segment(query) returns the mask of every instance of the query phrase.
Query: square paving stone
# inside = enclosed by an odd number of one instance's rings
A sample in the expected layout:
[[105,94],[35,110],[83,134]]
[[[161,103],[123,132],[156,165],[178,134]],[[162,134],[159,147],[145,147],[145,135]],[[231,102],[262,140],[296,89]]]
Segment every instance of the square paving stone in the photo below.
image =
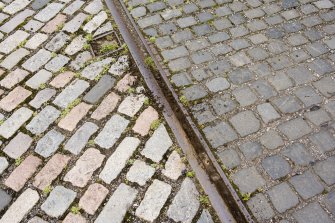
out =
[[273,107],[270,103],[265,103],[257,106],[257,110],[260,115],[265,123],[268,123],[279,118],[280,118],[280,116],[279,114]]
[[333,135],[327,131],[323,130],[310,136],[309,138],[314,145],[322,152],[326,152],[331,151],[335,149],[335,139]]
[[291,208],[295,206],[299,203],[298,197],[297,196],[289,186],[288,184],[284,182],[271,188],[268,192],[269,197],[277,211],[281,213],[282,213]]
[[322,98],[318,95],[312,87],[308,86],[304,87],[302,87],[298,89],[295,91],[295,95],[303,102],[306,107],[307,107],[318,104],[322,102]]
[[281,146],[284,145],[284,141],[282,139],[278,134],[278,133],[272,130],[270,130],[265,133],[265,134],[260,137],[260,141],[262,144],[262,145],[271,150],[276,149]]
[[242,194],[248,193],[252,193],[258,189],[265,185],[265,181],[261,175],[258,172],[255,167],[250,167],[248,168],[242,169],[232,176],[232,179],[234,183],[239,189]]
[[275,214],[273,210],[265,196],[262,194],[256,194],[255,196],[250,199],[247,203],[248,206],[252,213],[259,222],[267,222],[265,221],[273,217]]
[[334,184],[335,184],[335,170],[334,172],[335,166],[335,156],[333,156],[323,161],[320,161],[315,164],[314,169],[316,173],[326,184],[330,186]]
[[319,110],[315,110],[305,113],[305,117],[314,124],[318,126],[322,126],[321,125],[326,123],[330,121],[331,121],[331,117],[328,114],[324,109],[317,109]]
[[233,149],[227,149],[229,150],[219,151],[217,153],[224,166],[229,169],[231,169],[236,167],[241,164],[239,163],[241,162],[237,152]]
[[295,218],[298,223],[306,223],[304,222],[313,223],[331,223],[333,222],[326,212],[324,211],[318,203],[314,202],[297,211],[294,214],[293,212],[293,217]]
[[207,139],[211,145],[215,148],[216,148],[234,140],[238,138],[237,134],[235,132],[232,128],[231,126],[224,122],[220,122],[213,126],[209,126],[203,129],[204,134],[205,134]]
[[299,102],[296,98],[296,97],[290,95],[286,96],[285,95],[278,98],[273,99],[272,102],[282,113],[293,113],[298,111],[302,108]]
[[301,118],[297,118],[292,120],[291,120],[279,125],[278,128],[281,132],[287,136],[290,140],[293,140],[298,139],[312,132],[312,130],[306,122]]
[[309,171],[307,171],[301,175],[299,175],[292,177],[289,181],[294,187],[295,189],[303,199],[308,199],[316,195],[321,193],[324,189],[323,185],[321,183],[316,176]]
[[291,169],[291,168],[288,162],[280,156],[279,155],[276,155],[265,158],[262,162],[262,165],[265,170],[271,177],[271,178],[275,180],[285,176],[290,173]]
[[240,135],[243,137],[258,131],[260,127],[260,122],[251,111],[243,111],[245,112],[240,112],[240,113],[234,116],[229,120]]
[[256,95],[255,95],[249,87],[242,87],[235,89],[232,93],[241,106],[247,106],[253,104],[257,99]]
[[262,153],[262,146],[257,142],[247,142],[239,146],[240,149],[244,155],[247,159],[254,159],[261,155]]
[[330,191],[325,197],[324,196],[323,202],[326,206],[329,211],[334,214],[335,214],[335,190]]
[[287,157],[291,160],[297,165],[307,166],[307,165],[311,164],[314,160],[314,159],[311,154],[307,151],[304,145],[300,143],[295,143],[293,144],[288,146],[282,153],[283,155]]

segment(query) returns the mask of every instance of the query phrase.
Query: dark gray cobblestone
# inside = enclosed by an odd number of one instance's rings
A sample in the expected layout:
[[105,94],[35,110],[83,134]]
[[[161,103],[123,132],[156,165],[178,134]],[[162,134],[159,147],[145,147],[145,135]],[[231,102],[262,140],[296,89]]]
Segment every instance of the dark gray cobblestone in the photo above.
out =
[[[165,9],[157,12],[150,12],[147,0],[136,6],[136,0],[130,0],[126,2],[133,7],[128,9],[132,12],[146,9],[147,13],[137,20],[139,24],[155,15],[157,23],[145,28],[158,30],[160,26],[167,24],[178,26],[177,30],[163,34],[159,32],[154,35],[157,41],[150,41],[162,55],[174,49],[183,49],[182,57],[162,64],[171,72],[171,81],[180,97],[191,113],[217,157],[218,161],[236,186],[242,197],[246,197],[247,192],[252,194],[247,204],[256,220],[260,222],[306,222],[335,221],[329,202],[333,200],[330,195],[335,185],[333,170],[335,150],[334,144],[335,124],[335,75],[334,38],[335,2],[331,0],[278,0],[262,1],[254,0],[232,1],[210,0],[186,2],[179,2],[175,5],[167,1],[154,1],[165,2]],[[315,218],[309,215],[308,211],[315,210]],[[328,197],[328,206],[320,202]],[[304,184],[309,186],[301,188]]]

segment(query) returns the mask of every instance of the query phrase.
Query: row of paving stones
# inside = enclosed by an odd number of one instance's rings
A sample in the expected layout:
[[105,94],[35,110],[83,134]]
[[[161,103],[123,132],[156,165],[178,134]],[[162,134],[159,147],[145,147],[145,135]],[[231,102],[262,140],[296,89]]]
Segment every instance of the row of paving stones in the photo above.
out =
[[334,77],[335,67],[335,23],[335,3],[331,0],[245,0],[241,1],[221,0],[201,0],[193,1],[171,0],[164,1],[131,0],[125,1],[131,14],[140,28],[146,35],[148,41],[157,51],[157,58],[170,74],[170,79],[183,104],[187,107],[212,148],[218,160],[257,221],[262,222],[276,221],[311,222],[334,222],[335,209],[334,196],[335,174],[334,170],[335,128],[335,81]]
[[[150,100],[150,92],[146,89],[136,68],[131,65],[127,49],[117,38],[116,28],[102,1],[61,0],[57,1],[41,0],[1,0],[0,5],[0,134],[1,138],[0,165],[0,223],[28,222],[33,223],[56,222],[76,223],[87,222],[200,222],[218,222],[217,218],[186,160],[154,102]],[[116,49],[115,44],[122,50],[108,55]],[[97,36],[102,38],[93,41]],[[95,57],[97,53],[102,57]]]

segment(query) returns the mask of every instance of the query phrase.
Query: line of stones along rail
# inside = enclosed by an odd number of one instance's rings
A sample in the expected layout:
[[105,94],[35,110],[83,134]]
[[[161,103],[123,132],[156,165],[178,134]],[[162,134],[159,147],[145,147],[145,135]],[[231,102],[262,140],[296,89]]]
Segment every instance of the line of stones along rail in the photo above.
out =
[[125,2],[130,13],[150,44],[157,52],[156,56],[168,73],[171,82],[181,101],[192,115],[222,167],[251,212],[258,222],[334,222],[335,208],[335,139],[334,135],[335,131],[335,63],[335,13],[333,0],[197,0],[193,1],[173,0],[162,1],[138,0],[129,0]]
[[0,178],[0,223],[28,222],[33,223],[58,222],[73,223],[95,222],[99,223],[114,222],[196,222],[201,223],[218,222],[216,215],[188,163],[160,112],[143,82],[139,73],[129,57],[127,48],[117,37],[117,29],[102,0],[83,1],[79,0],[0,0],[0,7]]

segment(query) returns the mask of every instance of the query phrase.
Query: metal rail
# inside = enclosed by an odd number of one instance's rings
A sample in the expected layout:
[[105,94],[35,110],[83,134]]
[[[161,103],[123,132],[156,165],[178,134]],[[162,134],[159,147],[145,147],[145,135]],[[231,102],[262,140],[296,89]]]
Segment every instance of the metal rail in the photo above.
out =
[[[122,1],[114,0],[105,0],[109,9],[110,10],[124,40],[149,89],[153,92],[153,96],[162,107],[164,117],[171,128],[175,136],[177,141],[184,152],[201,185],[208,196],[219,218],[223,223],[234,222],[242,223],[247,222],[252,223],[253,221],[249,213],[240,199],[219,165],[207,143],[195,125],[188,112],[179,101],[177,96],[172,87],[163,68],[160,65],[151,49]],[[156,65],[158,70],[156,75],[151,70],[147,68],[144,62],[147,53],[151,56]]]

